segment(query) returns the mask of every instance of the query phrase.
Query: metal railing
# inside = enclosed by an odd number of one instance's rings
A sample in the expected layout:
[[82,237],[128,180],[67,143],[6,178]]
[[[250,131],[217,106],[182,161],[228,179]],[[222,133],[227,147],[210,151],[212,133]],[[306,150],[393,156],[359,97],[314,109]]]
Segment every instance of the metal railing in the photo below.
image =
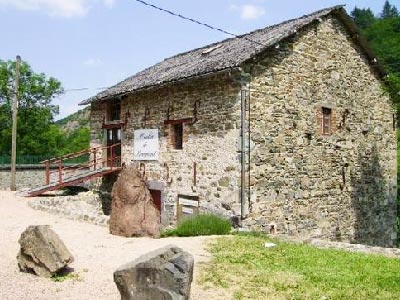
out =
[[[45,179],[46,185],[55,184],[63,185],[66,180],[81,175],[89,170],[96,170],[102,168],[108,167],[108,170],[112,170],[120,167],[121,163],[121,155],[114,150],[122,144],[119,143],[108,146],[87,149],[55,158],[48,159],[40,162],[45,165]],[[78,160],[82,160],[77,163],[70,163]]]

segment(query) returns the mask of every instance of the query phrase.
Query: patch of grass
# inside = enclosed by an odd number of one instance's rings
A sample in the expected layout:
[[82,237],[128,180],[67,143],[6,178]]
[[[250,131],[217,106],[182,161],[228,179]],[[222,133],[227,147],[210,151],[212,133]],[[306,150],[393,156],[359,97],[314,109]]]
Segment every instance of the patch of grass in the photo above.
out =
[[[214,258],[202,268],[200,279],[202,283],[212,284],[217,287],[229,290],[235,299],[274,299],[278,300],[289,299],[318,299],[353,299],[357,300],[372,299],[386,300],[400,299],[400,260],[386,258],[381,256],[347,252],[338,250],[319,249],[306,245],[279,242],[271,240],[266,237],[240,234],[227,237],[222,237],[208,246]],[[272,241],[278,245],[273,248],[265,248],[264,243]]]
[[63,282],[67,280],[80,281],[82,281],[82,279],[78,274],[71,272],[62,272],[64,273],[57,274],[52,277],[51,278],[52,281],[57,282]]
[[230,222],[222,217],[216,215],[208,214],[201,214],[188,217],[179,222],[176,229],[165,230],[161,233],[161,237],[177,236],[182,237],[196,236],[213,235],[222,235],[230,233],[231,227]]

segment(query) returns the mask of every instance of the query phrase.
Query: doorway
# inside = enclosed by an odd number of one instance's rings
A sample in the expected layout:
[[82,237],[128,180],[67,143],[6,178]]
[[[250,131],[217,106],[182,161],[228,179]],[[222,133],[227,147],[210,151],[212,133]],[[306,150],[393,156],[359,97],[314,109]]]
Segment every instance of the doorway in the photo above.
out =
[[156,208],[159,210],[161,216],[161,191],[159,190],[153,190],[151,189],[149,190],[153,200],[153,202]]
[[[120,167],[121,165],[121,127],[117,128],[115,128],[107,129],[107,166],[110,167]],[[120,145],[111,148],[110,146],[115,145],[113,144],[118,144]]]

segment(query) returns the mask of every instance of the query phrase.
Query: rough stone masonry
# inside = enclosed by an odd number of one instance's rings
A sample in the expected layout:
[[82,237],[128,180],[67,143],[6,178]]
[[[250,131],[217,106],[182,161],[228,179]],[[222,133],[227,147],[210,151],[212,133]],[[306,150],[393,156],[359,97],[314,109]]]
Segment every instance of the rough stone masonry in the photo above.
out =
[[[396,131],[394,111],[380,78],[365,52],[355,41],[355,36],[336,14],[328,14],[303,27],[293,35],[281,41],[243,64],[240,71],[206,76],[168,84],[134,92],[121,97],[121,117],[124,121],[122,132],[122,161],[127,165],[136,164],[138,169],[141,162],[150,188],[161,192],[161,219],[164,226],[174,224],[178,217],[180,196],[198,199],[200,210],[236,217],[241,214],[240,192],[244,189],[244,226],[272,233],[393,247],[396,243],[396,202],[397,192]],[[155,161],[133,161],[134,130],[145,128],[159,130],[159,159]],[[109,102],[92,102],[91,123],[91,146],[103,146],[107,131],[103,127]],[[183,150],[173,149],[173,132],[170,120],[188,120],[183,125]],[[241,107],[244,90],[245,94],[245,149],[241,149]],[[330,135],[323,132],[323,113],[327,109],[330,113]],[[241,185],[241,152],[245,153],[245,183]]]
[[[330,16],[318,25],[306,29],[300,34],[266,55],[257,66],[247,68],[253,74],[250,86],[252,91],[251,100],[253,104],[251,111],[251,141],[253,145],[251,152],[251,212],[247,221],[247,225],[271,232],[382,246],[396,246],[396,185],[397,160],[396,129],[394,123],[394,114],[389,97],[384,91],[382,84],[360,48],[353,43],[351,36],[336,18]],[[321,112],[324,107],[332,109],[332,135],[324,135],[321,130]]]

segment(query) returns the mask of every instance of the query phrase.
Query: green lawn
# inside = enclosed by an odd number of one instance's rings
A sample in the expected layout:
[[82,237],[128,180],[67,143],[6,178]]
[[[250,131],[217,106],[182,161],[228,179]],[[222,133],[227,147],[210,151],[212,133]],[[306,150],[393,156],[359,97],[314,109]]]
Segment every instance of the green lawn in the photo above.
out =
[[231,291],[235,299],[314,299],[318,300],[339,299],[380,299],[400,299],[400,259],[389,259],[381,256],[352,253],[343,251],[319,249],[306,245],[276,242],[278,246],[271,248],[265,248],[264,243],[271,240],[264,236],[240,235],[219,238],[216,242],[209,245],[209,249],[213,256],[212,261],[204,266],[200,280],[201,282],[211,284],[219,288],[223,288]]

